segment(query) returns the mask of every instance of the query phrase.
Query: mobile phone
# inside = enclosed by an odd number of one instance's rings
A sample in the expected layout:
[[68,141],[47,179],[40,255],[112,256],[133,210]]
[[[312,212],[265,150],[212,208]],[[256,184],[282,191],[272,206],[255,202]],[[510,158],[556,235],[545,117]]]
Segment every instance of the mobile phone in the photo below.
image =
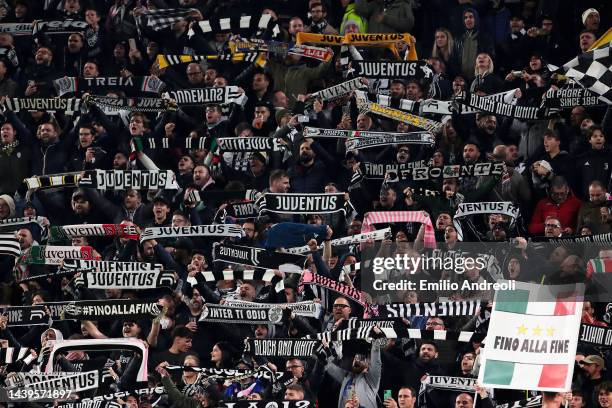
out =
[[392,398],[392,390],[388,390],[388,389],[384,391],[383,397],[383,401],[387,400],[388,399]]
[[132,50],[137,50],[136,42],[134,38],[130,38],[128,39],[129,47]]

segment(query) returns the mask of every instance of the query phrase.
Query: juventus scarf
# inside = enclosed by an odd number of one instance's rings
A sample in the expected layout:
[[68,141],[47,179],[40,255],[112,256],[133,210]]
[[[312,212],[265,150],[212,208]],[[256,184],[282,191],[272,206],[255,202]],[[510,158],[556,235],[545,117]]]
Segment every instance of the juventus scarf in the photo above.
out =
[[308,270],[305,270],[301,277],[299,287],[300,292],[303,291],[303,285],[308,284],[313,284],[331,290],[344,296],[365,307],[367,306],[364,293],[353,287],[318,274],[315,274]]
[[273,269],[250,269],[239,271],[230,269],[226,269],[221,271],[216,270],[214,271],[203,271],[195,276],[197,281],[203,280],[204,283],[210,283],[225,280],[237,281],[238,280],[254,280],[258,281],[271,282],[275,275]]
[[189,39],[195,35],[201,35],[226,31],[229,31],[235,34],[242,33],[244,38],[252,36],[259,37],[264,35],[272,38],[277,37],[281,32],[278,23],[274,20],[270,14],[263,14],[259,17],[253,16],[242,16],[238,18],[226,18],[206,20],[200,21],[192,25],[188,32]]
[[270,309],[275,307],[288,308],[296,315],[299,316],[309,317],[317,319],[320,317],[322,311],[321,304],[313,301],[306,301],[291,303],[259,303],[239,300],[231,299],[226,299],[224,305],[235,307],[261,309]]
[[105,170],[98,169],[86,171],[84,176],[79,179],[78,183],[78,187],[94,188],[102,190],[116,190],[139,189],[146,190],[150,189],[155,190],[177,190],[180,188],[176,181],[176,177],[172,170]]
[[[468,94],[456,96],[456,101],[460,102],[459,105],[465,105],[478,110],[504,116],[525,120],[536,120],[545,119],[551,117],[557,110],[545,108],[541,108],[528,106],[512,105],[501,102],[488,98],[484,98],[472,93],[468,93]],[[459,106],[456,110],[461,111],[461,106]]]
[[57,408],[121,408],[125,406],[114,401],[118,399],[126,399],[130,395],[144,396],[149,395],[158,397],[166,394],[165,390],[163,386],[159,386],[152,388],[146,388],[131,390],[121,391],[110,394],[98,395],[92,398],[86,398],[80,399],[78,403],[69,403],[58,405]]
[[346,140],[346,150],[356,150],[370,148],[381,147],[390,145],[407,144],[411,144],[433,146],[435,143],[435,138],[430,132],[410,132],[412,133],[390,135],[374,137],[355,137]]
[[[359,131],[339,129],[330,129],[309,127],[305,127],[303,133],[304,137],[327,138],[360,139],[382,139],[389,140],[389,143],[393,143],[393,140],[398,140],[397,143],[406,144],[418,144],[433,145],[435,144],[435,140],[431,134],[424,132],[398,133],[394,132]],[[421,134],[424,136],[417,136]]]
[[0,32],[4,32],[12,34],[14,36],[24,36],[40,34],[50,34],[48,35],[62,34],[78,32],[83,32],[88,26],[87,22],[68,19],[60,21],[37,21],[34,23],[4,23],[0,24]]
[[283,317],[283,310],[279,307],[275,307],[268,309],[242,308],[207,303],[203,307],[199,322],[206,322],[238,323],[255,324],[275,324],[280,323]]
[[98,96],[91,95],[84,101],[95,105],[111,113],[121,111],[125,111],[132,112],[136,111],[141,112],[164,112],[170,110],[176,110],[176,105],[164,98],[130,98],[124,97],[120,98],[116,97]]
[[[220,203],[233,200],[245,200],[254,201],[260,194],[257,190],[251,189],[246,190],[228,191],[206,191],[205,197],[207,205],[213,205],[215,206]],[[189,201],[196,203],[204,201],[197,190],[192,190],[189,195]]]
[[243,201],[245,202],[232,203],[227,205],[225,209],[225,215],[232,217],[236,219],[244,219],[257,218],[259,214],[255,205],[255,201]]
[[210,142],[206,137],[199,137],[193,138],[189,137],[185,138],[171,138],[167,137],[159,138],[150,137],[152,138],[135,137],[130,139],[130,145],[132,152],[142,151],[145,149],[155,150],[156,149],[168,149],[172,148],[193,149],[205,149],[207,146],[207,141]]
[[580,328],[580,332],[579,341],[585,342],[599,346],[603,346],[608,348],[612,346],[612,328],[592,325],[582,323]]
[[28,365],[36,359],[30,353],[31,349],[23,347],[7,347],[5,348],[0,348],[0,365],[5,365],[15,363],[21,361]]
[[[365,242],[368,240],[380,241],[384,239],[387,235],[391,233],[390,227],[384,229],[372,231],[372,232],[356,234],[355,235],[343,237],[331,240],[330,243],[333,246],[342,246],[361,243]],[[310,252],[310,248],[306,245],[305,246],[299,247],[290,248],[286,249],[286,252],[296,254],[301,254],[305,253]],[[325,244],[321,243],[318,248],[322,249]]]
[[87,270],[92,270],[98,272],[146,272],[153,271],[160,272],[163,268],[162,264],[155,264],[140,262],[130,262],[108,261],[93,260],[71,259],[65,259],[62,266],[64,269],[73,270],[78,270],[82,271]]
[[221,152],[247,152],[270,151],[282,151],[286,150],[287,146],[281,143],[282,138],[258,137],[252,136],[250,137],[234,137],[218,138],[217,143]]
[[468,301],[456,301],[442,302],[420,303],[411,304],[399,303],[394,303],[378,305],[371,305],[370,309],[374,316],[382,318],[405,318],[415,316],[439,316],[444,317],[471,316],[475,315],[481,304],[480,300],[472,300]]
[[164,82],[155,76],[145,76],[139,77],[132,76],[128,77],[94,77],[90,78],[76,77],[63,77],[52,81],[57,92],[60,97],[68,93],[85,92],[90,92],[94,94],[104,94],[108,91],[113,90],[136,93],[144,92],[149,93],[159,93],[165,86]]
[[263,52],[251,51],[253,52],[228,53],[224,53],[208,55],[194,55],[166,54],[157,56],[157,62],[161,69],[166,68],[169,66],[174,66],[192,62],[205,61],[226,61],[234,63],[243,62],[253,63],[258,66],[263,67],[266,65],[266,54]]
[[308,339],[246,339],[244,353],[248,355],[253,355],[259,357],[295,358],[309,358],[313,357],[317,347],[322,343],[318,340]]
[[270,381],[274,381],[281,378],[286,374],[283,372],[271,372],[270,370],[266,370],[261,367],[255,370],[231,369],[208,368],[200,367],[186,366],[171,365],[164,367],[168,370],[188,371],[200,373],[207,378],[218,378],[232,381],[238,378],[247,378],[249,377],[259,379],[265,379]]
[[285,214],[328,214],[342,212],[346,215],[348,213],[346,206],[351,204],[345,198],[345,193],[339,193],[309,194],[287,193],[265,193],[257,199],[255,204],[259,209],[260,215],[267,212]]
[[427,387],[437,388],[441,389],[461,391],[470,393],[474,391],[474,387],[479,379],[475,378],[456,377],[448,376],[437,376],[427,375],[422,384]]
[[239,400],[235,402],[222,402],[217,406],[220,408],[312,408],[315,406],[311,401],[307,400],[285,400],[281,401],[261,400]]
[[91,246],[58,246],[44,245],[40,246],[32,246],[22,257],[19,263],[24,264],[57,265],[61,265],[65,259],[70,259],[93,260],[97,259],[93,249]]
[[74,225],[52,226],[51,229],[50,241],[59,241],[79,237],[87,237],[91,236],[104,237],[113,237],[124,238],[132,240],[137,240],[139,235],[135,226],[132,226],[120,224],[76,224]]
[[[506,168],[504,163],[498,163],[486,162],[467,165],[449,165],[442,167],[421,167],[407,168],[400,170],[399,174],[400,180],[411,180],[418,181],[443,178],[473,177],[478,176],[500,176],[505,172]],[[389,182],[400,181],[391,179]]]
[[362,77],[379,79],[390,78],[407,78],[430,79],[433,77],[433,71],[425,61],[368,61],[363,60],[359,61],[354,61],[350,64],[354,70],[354,74]]
[[14,234],[0,234],[0,255],[5,255],[10,256],[17,257],[21,256],[21,247],[19,241]]
[[544,237],[532,237],[530,241],[537,242],[547,242],[555,244],[560,244],[583,243],[587,243],[600,244],[605,245],[612,244],[612,233],[605,233],[603,234],[598,234],[589,236],[569,237],[558,237],[554,238]]
[[41,111],[54,112],[59,111],[71,116],[75,112],[80,110],[81,104],[81,100],[72,98],[71,99],[53,98],[6,98],[3,105],[9,110],[14,112],[27,111]]
[[[373,326],[368,326],[355,329],[354,328],[348,329],[342,329],[329,332],[317,333],[314,337],[318,340],[324,341],[330,343],[336,341],[361,340],[367,340],[372,338],[372,334]],[[302,338],[310,339],[313,336],[308,335]]]
[[43,217],[38,217],[25,217],[11,218],[0,220],[0,233],[17,231],[23,228],[28,228],[32,224],[37,224],[41,231],[41,240],[45,242],[48,238],[48,221]]
[[357,104],[360,111],[365,112],[370,112],[394,120],[400,121],[419,128],[432,132],[437,132],[441,130],[442,124],[439,122],[414,115],[395,109],[385,107],[377,103],[369,102],[366,95],[361,97],[357,97]]
[[370,212],[366,214],[362,223],[362,234],[374,230],[374,224],[400,223],[418,222],[424,225],[425,229],[424,238],[424,245],[428,248],[436,248],[436,243],[434,229],[429,215],[424,211],[384,211],[380,212]]
[[509,403],[498,405],[494,408],[538,408],[542,406],[542,395],[537,395],[537,396],[522,400],[513,402],[514,403]]
[[[266,249],[243,246],[235,245],[214,244],[213,255],[214,262],[226,262],[232,264],[250,265],[256,268],[271,269],[279,269],[281,265],[288,265],[293,266],[296,271],[301,271],[308,259],[304,256],[286,253],[274,252]],[[299,267],[295,268],[296,264]]]
[[53,389],[70,391],[72,393],[98,388],[99,384],[99,374],[97,370],[78,373],[63,373],[63,375],[53,378],[53,375],[58,373],[50,373],[52,378],[46,379],[42,381],[28,384],[27,385],[28,390],[48,391]]
[[292,47],[286,43],[275,41],[267,41],[259,39],[252,39],[248,41],[243,40],[230,42],[230,48],[234,53],[258,51],[259,52],[267,52],[279,57],[283,58],[289,55],[297,55],[318,60],[324,62],[330,61],[334,55],[332,50],[325,48],[303,45],[296,45]]
[[240,238],[245,235],[241,226],[230,224],[218,224],[214,225],[203,225],[176,227],[150,227],[146,228],[140,237],[140,241],[143,242],[147,240],[163,238],[192,237],[223,237]]
[[357,89],[366,87],[363,78],[357,77],[341,83],[321,90],[314,93],[309,96],[309,99],[313,100],[328,101],[337,99],[342,97]]
[[148,300],[136,299],[116,299],[110,300],[107,299],[103,300],[87,300],[67,302],[61,314],[62,320],[113,320],[154,318],[159,315],[161,310],[157,299]]
[[396,175],[408,169],[423,168],[429,168],[431,160],[419,160],[411,162],[399,164],[388,164],[380,163],[360,162],[359,171],[365,179],[377,179],[381,180],[385,179],[385,175],[390,174],[390,180],[394,179]]
[[38,305],[36,306],[10,306],[3,309],[2,313],[8,317],[7,325],[8,327],[21,326],[46,325],[49,323],[49,316],[47,316],[43,306]]
[[301,32],[296,35],[296,44],[309,43],[315,43],[333,46],[347,45],[364,46],[380,46],[389,48],[398,59],[400,57],[395,44],[401,41],[407,43],[409,47],[409,51],[406,59],[412,61],[417,59],[416,49],[414,46],[416,41],[414,37],[406,33],[375,33],[369,34],[351,33],[344,36],[320,34]]
[[197,88],[191,89],[181,89],[167,92],[162,95],[166,98],[169,98],[175,101],[180,106],[199,106],[207,104],[227,104],[236,102],[243,94],[239,91],[239,87],[235,86],[228,86],[224,87]]
[[542,102],[544,106],[551,108],[563,109],[564,108],[572,108],[576,106],[596,106],[601,105],[597,95],[586,89],[578,87],[568,87],[570,88],[556,89],[550,89],[544,94]]
[[77,172],[72,173],[67,173],[51,175],[41,176],[35,176],[24,179],[24,182],[29,190],[42,189],[58,187],[76,187],[81,173]]
[[92,289],[152,289],[163,287],[168,287],[172,288],[176,282],[173,272],[161,272],[157,271],[137,272],[103,272],[92,271],[86,272],[75,278],[76,286],[83,286]]
[[519,214],[519,208],[515,206],[515,204],[511,202],[481,202],[477,203],[460,203],[453,218],[453,223],[457,231],[459,240],[463,240],[463,233],[461,223],[461,219],[470,216],[481,214],[490,214],[492,213],[505,215],[511,217],[511,225],[513,225]]
[[182,21],[189,17],[193,13],[199,11],[193,8],[187,9],[179,8],[181,9],[163,8],[165,9],[149,10],[148,9],[141,15],[147,19],[147,26],[151,27],[155,32],[167,28],[180,21]]

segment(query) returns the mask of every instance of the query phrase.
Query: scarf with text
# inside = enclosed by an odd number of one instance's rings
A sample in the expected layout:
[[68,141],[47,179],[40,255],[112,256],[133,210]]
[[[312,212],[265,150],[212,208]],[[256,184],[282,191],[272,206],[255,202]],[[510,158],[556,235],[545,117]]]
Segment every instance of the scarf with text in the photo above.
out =
[[168,370],[195,372],[200,373],[208,379],[215,378],[234,381],[238,378],[249,378],[264,379],[274,381],[279,379],[286,375],[284,372],[271,372],[271,370],[267,370],[262,367],[254,370],[244,369],[229,369],[211,368],[188,366],[169,365],[165,367]]
[[341,212],[345,215],[351,213],[351,206],[344,193],[303,194],[297,193],[265,193],[256,200],[255,204],[259,209],[260,215],[267,212],[283,214],[328,214]]
[[237,86],[227,86],[223,87],[196,88],[190,89],[181,89],[167,92],[162,95],[165,97],[173,100],[180,106],[199,106],[207,104],[227,104],[236,102],[242,95],[242,93]]
[[608,348],[612,347],[612,328],[608,327],[598,326],[581,323],[580,332],[578,340],[584,342]]
[[20,243],[18,239],[16,238],[15,234],[0,234],[0,255],[3,255],[16,257],[20,257],[22,254]]
[[94,254],[94,249],[90,246],[67,246],[37,245],[31,247],[21,258],[18,263],[28,265],[32,264],[47,265],[61,265],[65,259],[70,259],[93,260],[99,259],[99,255]]
[[[418,160],[416,161],[399,164],[360,162],[359,168],[359,172],[365,179],[377,179],[381,180],[385,179],[385,175],[390,174],[390,176],[399,174],[408,169],[423,168],[427,168],[431,165],[431,160]],[[395,177],[388,177],[389,180],[393,180]]]
[[498,405],[495,406],[495,408],[531,408],[542,407],[542,395],[539,395],[526,399]]
[[221,152],[248,152],[271,151],[285,151],[288,147],[280,142],[284,139],[277,138],[263,137],[250,136],[252,137],[226,137],[217,139],[217,143]]
[[321,101],[329,101],[337,99],[343,97],[353,91],[362,88],[367,87],[364,82],[363,78],[357,77],[341,83],[321,90],[313,93],[308,98],[312,100],[317,99]]
[[370,102],[364,92],[360,91],[356,91],[358,109],[362,112],[369,112],[375,114],[394,120],[398,121],[432,132],[436,132],[440,131],[442,127],[442,123],[404,112],[400,110],[386,107],[374,102]]
[[401,170],[397,175],[399,178],[395,181],[393,176],[387,181],[392,182],[402,180],[412,180],[416,181],[464,177],[487,176],[501,176],[506,170],[505,163],[498,163],[487,162],[465,165],[447,165],[443,167],[435,167],[431,166],[423,167],[411,167]]
[[415,316],[439,316],[443,317],[472,316],[476,314],[482,304],[479,300],[472,300],[468,301],[457,301],[441,302],[419,303],[412,304],[398,303],[394,303],[378,305],[371,305],[370,309],[373,315],[382,318],[405,318]]
[[[28,384],[26,389],[34,391],[69,390],[71,394],[92,389],[98,388],[99,384],[99,372],[95,369],[94,371],[67,373],[63,373],[59,376],[49,375],[42,381]],[[70,393],[66,392],[66,396]]]
[[435,138],[430,132],[412,132],[410,133],[379,136],[362,136],[350,138],[346,140],[346,150],[355,150],[380,147],[391,145],[406,144],[411,144],[431,146],[435,145]]
[[112,114],[114,112],[124,111],[131,112],[156,112],[175,111],[177,108],[176,104],[165,98],[131,97],[113,97],[90,95],[84,101],[97,106]]
[[176,280],[173,272],[168,271],[164,272],[155,271],[139,272],[100,272],[90,271],[82,273],[76,277],[74,281],[76,286],[82,286],[91,289],[124,289],[128,290],[133,289],[153,289],[163,287],[174,287]]
[[279,269],[281,265],[295,266],[296,272],[301,271],[307,260],[307,256],[285,253],[275,252],[261,248],[235,245],[227,245],[215,243],[213,250],[213,258],[214,262],[226,262],[231,264],[235,264],[251,266],[256,268],[271,269]]
[[76,77],[63,77],[52,81],[59,97],[69,93],[88,92],[95,94],[103,94],[109,91],[114,90],[129,92],[135,92],[158,93],[162,91],[166,84],[155,76],[143,76],[139,77],[132,76],[128,77],[94,77],[90,78]]
[[285,400],[281,401],[263,400],[239,400],[235,402],[222,402],[217,406],[220,408],[311,408],[316,407],[314,403],[308,400]]
[[322,287],[340,294],[359,304],[365,308],[367,304],[365,296],[363,292],[355,288],[340,282],[318,274],[315,274],[308,270],[305,270],[300,278],[299,291],[302,292],[304,284],[313,284]]
[[316,350],[322,342],[320,340],[308,339],[254,339],[246,338],[245,345],[244,354],[259,357],[295,358],[309,358],[314,357]]
[[559,111],[557,109],[545,108],[507,104],[493,99],[481,97],[473,93],[463,93],[454,97],[457,104],[456,110],[460,113],[463,105],[482,111],[498,115],[510,117],[517,119],[528,120],[539,120],[548,118]]
[[261,309],[270,309],[276,307],[287,308],[291,310],[294,315],[315,318],[317,319],[321,316],[322,308],[320,303],[312,301],[304,301],[292,303],[259,303],[234,299],[226,299],[224,304],[228,306],[235,307]]
[[434,229],[429,215],[424,211],[383,211],[379,212],[370,212],[365,215],[362,224],[362,233],[373,231],[375,224],[406,223],[417,222],[423,224],[425,228],[424,239],[424,245],[428,248],[436,248],[436,243]]
[[[333,246],[342,246],[361,243],[365,242],[369,240],[379,241],[384,240],[387,235],[391,233],[390,227],[384,229],[372,231],[367,233],[363,233],[357,234],[350,236],[343,237],[331,240],[330,243]],[[306,245],[305,246],[299,247],[290,248],[286,249],[286,252],[296,254],[302,254],[310,252],[310,248]],[[324,246],[324,243],[322,243],[317,247],[321,250]]]
[[256,51],[259,52],[267,52],[276,56],[283,58],[289,55],[296,55],[313,59],[324,62],[330,61],[334,55],[333,51],[326,48],[304,45],[297,45],[291,46],[290,44],[277,41],[266,41],[262,39],[252,39],[248,40],[242,40],[230,41],[229,45],[233,53],[250,52]]
[[157,299],[146,300],[140,299],[107,299],[103,300],[93,300],[71,301],[66,303],[60,315],[61,320],[96,320],[139,319],[150,318],[158,316],[162,310]]
[[9,110],[14,112],[27,111],[41,111],[54,112],[59,111],[71,116],[75,112],[79,111],[81,106],[81,100],[72,98],[71,99],[53,98],[6,98],[4,101],[4,106]]
[[198,282],[201,280],[205,283],[214,283],[225,280],[236,281],[241,280],[245,280],[249,281],[253,280],[258,281],[271,282],[274,277],[274,270],[270,269],[251,269],[239,270],[225,269],[221,271],[217,270],[213,271],[203,271],[195,275],[195,277]]
[[139,189],[146,190],[150,189],[157,190],[176,190],[180,188],[176,181],[175,173],[171,170],[105,170],[98,169],[94,170],[88,170],[78,181],[78,187],[93,188],[104,190],[116,190]]
[[151,227],[145,228],[140,237],[140,241],[143,242],[147,240],[163,238],[192,237],[225,237],[240,238],[245,235],[241,226],[229,224],[218,224],[214,225],[203,225],[176,227]]
[[476,203],[460,203],[453,218],[453,223],[456,229],[459,240],[463,240],[463,230],[461,224],[462,217],[463,218],[475,215],[488,214],[500,214],[508,216],[511,218],[511,227],[519,216],[519,208],[512,202],[480,202]]
[[45,21],[39,20],[32,23],[4,23],[0,24],[0,33],[9,33],[15,36],[27,36],[41,34],[51,35],[83,32],[88,26],[87,22],[70,19],[58,21]]
[[350,64],[354,70],[354,75],[370,78],[380,79],[389,78],[414,78],[430,80],[433,76],[433,71],[426,61],[377,61],[362,60],[358,61],[354,61]]
[[[389,140],[389,143],[393,143],[393,140],[398,140],[397,143],[406,144],[420,144],[431,145],[435,144],[435,140],[431,134],[424,132],[413,132],[409,133],[389,132],[366,131],[352,130],[305,127],[303,131],[303,136],[306,137],[316,138],[355,139],[359,138],[368,139],[382,139]],[[418,134],[426,134],[423,136],[418,136]],[[400,142],[402,139],[406,139],[406,141]]]
[[166,392],[163,386],[160,386],[152,388],[145,388],[121,391],[109,394],[100,395],[90,398],[86,398],[80,399],[78,403],[67,403],[58,405],[57,408],[121,408],[125,406],[114,401],[118,399],[127,399],[129,395],[145,396],[147,395],[159,397],[166,394]]
[[41,176],[35,176],[24,179],[24,183],[30,191],[31,190],[61,187],[76,187],[81,175],[80,171],[79,172],[67,173]]
[[556,89],[550,89],[544,94],[542,103],[545,107],[561,109],[568,109],[577,106],[583,106],[587,107],[594,106],[605,105],[600,102],[597,95],[587,89],[576,87],[566,87],[568,88]]
[[260,215],[255,205],[255,201],[244,201],[242,202],[236,202],[228,204],[223,211],[223,217],[231,217],[235,219],[247,219],[256,218]]
[[163,268],[163,264],[156,264],[141,262],[130,262],[110,261],[94,260],[72,259],[64,259],[62,266],[63,269],[84,271],[89,270],[99,272],[146,272],[153,271],[160,272]]
[[74,224],[76,225],[51,226],[50,241],[59,241],[79,237],[87,237],[91,236],[102,237],[113,237],[124,238],[132,240],[137,240],[139,235],[135,226],[132,226],[120,224]]
[[265,52],[250,51],[250,52],[224,53],[205,55],[166,54],[157,56],[157,62],[161,69],[166,68],[170,66],[174,66],[192,62],[209,61],[225,61],[235,63],[244,62],[253,63],[263,68],[266,64],[266,56]]
[[187,34],[190,39],[195,35],[200,36],[211,33],[229,31],[235,34],[239,33],[246,37],[254,36],[255,37],[274,38],[280,35],[281,31],[277,21],[273,19],[272,15],[268,14],[263,14],[259,16],[244,16],[229,18],[212,19],[200,21],[192,25]]
[[188,201],[195,203],[206,201],[207,205],[215,206],[226,201],[237,200],[244,200],[255,201],[260,194],[257,190],[251,189],[246,190],[226,191],[207,191],[203,198],[198,190],[191,190],[188,196]]
[[0,221],[0,233],[10,232],[14,232],[20,229],[24,228],[28,228],[31,224],[35,224],[39,226],[41,231],[41,240],[46,241],[48,237],[48,228],[49,230],[48,220],[44,217],[38,216],[36,217],[25,217],[7,218]]
[[198,12],[198,10],[193,8],[188,9],[180,8],[179,9],[173,8],[164,8],[162,9],[150,10],[146,9],[143,13],[142,16],[146,18],[147,26],[152,28],[155,31],[159,31],[169,27],[178,22],[184,20],[194,13]]
[[44,306],[37,305],[35,306],[10,306],[3,309],[2,313],[7,316],[7,327],[21,326],[46,325],[49,323],[49,316],[46,314]]
[[283,318],[283,310],[279,307],[275,307],[267,309],[246,308],[225,306],[226,305],[210,304],[208,303],[203,306],[199,321],[202,322],[218,322],[236,324],[240,323],[249,324],[277,324],[281,322]]
[[471,393],[474,392],[474,387],[479,379],[475,378],[460,377],[444,376],[437,376],[427,375],[425,379],[422,381],[422,385],[426,387],[467,392]]
[[612,233],[605,233],[601,234],[597,234],[588,236],[566,237],[546,237],[542,236],[532,237],[529,241],[536,242],[543,242],[557,244],[587,243],[599,244],[604,245],[612,244]]
[[193,138],[189,137],[185,138],[173,138],[168,137],[158,138],[135,137],[130,140],[131,153],[142,151],[146,149],[152,150],[161,149],[179,148],[186,149],[205,149],[210,141],[205,137],[199,137]]
[[375,46],[388,48],[392,51],[396,58],[400,58],[396,45],[400,41],[408,44],[409,50],[405,60],[413,61],[417,60],[417,55],[415,46],[416,40],[412,35],[405,33],[363,33],[350,33],[343,36],[301,32],[296,35],[296,44],[309,43],[325,44],[331,46],[351,45],[358,46]]

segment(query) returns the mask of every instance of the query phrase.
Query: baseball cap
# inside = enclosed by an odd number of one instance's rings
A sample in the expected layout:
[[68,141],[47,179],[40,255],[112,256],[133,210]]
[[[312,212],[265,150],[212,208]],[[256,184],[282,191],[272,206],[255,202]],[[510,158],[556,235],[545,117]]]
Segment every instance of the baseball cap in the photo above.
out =
[[581,361],[582,364],[596,364],[601,367],[603,368],[605,365],[604,361],[602,357],[598,355],[590,355]]

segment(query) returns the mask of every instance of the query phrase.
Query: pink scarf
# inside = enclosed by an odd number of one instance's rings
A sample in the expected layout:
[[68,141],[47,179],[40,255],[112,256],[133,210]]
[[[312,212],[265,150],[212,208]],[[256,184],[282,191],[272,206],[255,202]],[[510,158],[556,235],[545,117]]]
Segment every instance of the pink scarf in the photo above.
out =
[[388,223],[409,222],[418,222],[425,225],[424,241],[425,247],[432,248],[436,248],[436,243],[433,225],[429,216],[425,211],[380,211],[378,212],[370,212],[365,215],[362,225],[361,233],[366,233],[374,230],[374,224]]

